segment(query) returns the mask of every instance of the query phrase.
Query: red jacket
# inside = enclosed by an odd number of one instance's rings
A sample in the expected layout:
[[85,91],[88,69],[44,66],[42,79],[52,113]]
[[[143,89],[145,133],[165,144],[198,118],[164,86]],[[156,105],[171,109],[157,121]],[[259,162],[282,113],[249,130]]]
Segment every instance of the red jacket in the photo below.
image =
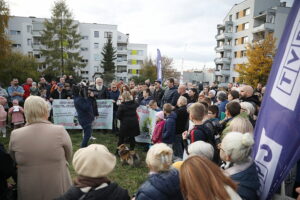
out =
[[24,100],[28,97],[30,96],[30,91],[31,85],[25,84],[23,84],[24,94],[23,93],[23,98]]
[[165,120],[164,120],[157,122],[152,136],[152,140],[153,144],[157,143],[161,143],[162,141],[162,137],[163,129],[165,124]]

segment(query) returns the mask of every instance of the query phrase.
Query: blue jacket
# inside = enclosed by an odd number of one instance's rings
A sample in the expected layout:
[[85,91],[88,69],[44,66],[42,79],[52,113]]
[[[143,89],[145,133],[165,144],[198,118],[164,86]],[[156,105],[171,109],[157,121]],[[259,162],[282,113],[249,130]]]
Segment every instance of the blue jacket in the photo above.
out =
[[177,114],[174,112],[173,112],[168,116],[166,118],[166,122],[163,129],[162,139],[163,143],[169,144],[173,144],[175,140],[176,130],[176,124]]
[[88,98],[84,98],[79,96],[75,96],[74,99],[74,105],[78,115],[78,120],[80,125],[83,127],[90,124],[94,121],[94,116],[92,103],[90,99]]
[[221,113],[224,112],[225,114],[225,110],[226,104],[229,102],[227,100],[220,102],[220,104],[218,105],[219,111],[219,115],[218,113],[219,120],[221,117]]
[[174,87],[170,88],[169,89],[165,91],[164,96],[162,98],[161,106],[162,108],[164,104],[169,103],[173,105],[174,106],[176,106],[177,101],[178,97],[178,94],[177,89],[174,85]]
[[256,166],[254,162],[252,165],[245,170],[235,174],[231,175],[232,180],[233,180],[238,183],[238,189],[237,191],[241,198],[247,200],[253,200],[258,199],[257,192],[259,190],[260,184],[257,171],[256,170]]
[[136,200],[183,200],[183,198],[180,190],[179,173],[177,170],[173,169],[169,171],[161,173],[151,174],[148,178],[148,179],[139,189],[136,195]]
[[115,101],[115,103],[113,105],[113,111],[116,112],[117,112],[118,106],[116,103],[120,95],[120,91],[118,90],[114,91],[109,91],[109,99],[111,99]]
[[140,105],[147,106],[152,99],[152,98],[150,95],[147,99],[143,99],[140,104]]

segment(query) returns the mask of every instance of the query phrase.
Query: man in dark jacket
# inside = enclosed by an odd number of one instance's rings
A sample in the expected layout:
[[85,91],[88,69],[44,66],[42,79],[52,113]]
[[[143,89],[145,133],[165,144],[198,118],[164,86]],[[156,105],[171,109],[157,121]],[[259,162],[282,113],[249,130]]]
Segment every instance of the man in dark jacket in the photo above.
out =
[[252,104],[254,106],[255,110],[255,113],[257,116],[259,108],[261,104],[261,102],[259,100],[258,96],[254,95],[254,91],[252,87],[250,85],[247,85],[243,86],[240,90],[240,101],[243,102],[248,102]]
[[94,87],[93,88],[95,91],[94,92],[96,99],[108,99],[109,97],[109,93],[107,87],[103,85],[103,79],[101,78],[97,78],[96,81],[96,83]]
[[143,99],[140,104],[140,105],[147,106],[152,99],[152,97],[150,95],[150,89],[145,89],[143,92]]
[[163,110],[166,117],[166,122],[163,129],[162,138],[163,143],[165,143],[171,146],[172,146],[175,141],[176,127],[176,121],[177,117],[176,113],[172,111],[172,105],[168,103],[163,106]]
[[66,90],[64,89],[64,85],[62,83],[58,83],[57,85],[57,89],[53,91],[50,95],[50,101],[53,101],[55,99],[67,99],[68,97],[71,98],[68,94]]
[[82,87],[74,86],[73,89],[74,100],[74,104],[78,117],[79,124],[82,126],[84,134],[83,140],[81,144],[81,147],[86,147],[90,138],[92,134],[92,124],[94,120],[95,116],[94,115],[93,104],[90,98],[88,98],[86,86],[80,86]]
[[169,103],[173,105],[174,106],[176,106],[178,97],[177,90],[177,89],[174,84],[174,80],[173,78],[169,78],[168,81],[168,87],[169,89],[165,91],[164,96],[163,95],[161,106],[165,105],[163,104]]
[[117,88],[116,84],[114,83],[112,83],[111,86],[111,91],[109,91],[109,98],[113,100],[113,130],[111,131],[116,132],[118,131],[117,124],[117,120],[116,115],[118,108],[117,102],[120,95],[120,91]]
[[161,87],[161,81],[157,80],[155,82],[154,88],[155,86],[155,89],[153,93],[153,99],[158,103],[156,104],[160,107],[162,106],[161,103],[162,98],[164,94],[164,90]]
[[176,101],[176,105],[177,107],[177,102],[180,96],[182,96],[186,98],[187,100],[187,104],[191,103],[190,98],[188,94],[187,92],[186,94],[186,86],[184,85],[179,85],[178,90],[177,88],[177,93],[175,93],[174,101]]

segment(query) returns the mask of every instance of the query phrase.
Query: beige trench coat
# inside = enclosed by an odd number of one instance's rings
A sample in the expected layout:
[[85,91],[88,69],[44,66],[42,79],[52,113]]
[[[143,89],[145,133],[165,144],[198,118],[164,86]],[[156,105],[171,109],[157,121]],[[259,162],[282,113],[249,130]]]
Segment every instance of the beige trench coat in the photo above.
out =
[[69,135],[63,126],[54,125],[47,121],[43,121],[27,125],[25,127],[14,130],[11,135],[9,147],[10,156],[17,162],[18,182],[18,200],[51,200],[61,195],[67,191],[71,185],[71,179],[68,167],[68,163],[71,159],[72,153],[72,143]]

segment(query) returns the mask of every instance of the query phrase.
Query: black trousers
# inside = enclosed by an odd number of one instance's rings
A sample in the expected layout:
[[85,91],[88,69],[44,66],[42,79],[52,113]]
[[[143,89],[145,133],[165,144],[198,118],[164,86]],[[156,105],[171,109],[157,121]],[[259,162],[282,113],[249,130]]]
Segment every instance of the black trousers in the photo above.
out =
[[135,146],[135,138],[133,137],[125,137],[124,135],[120,134],[119,137],[118,146],[120,146],[122,144],[126,143],[128,139],[130,146],[130,150],[134,150]]

